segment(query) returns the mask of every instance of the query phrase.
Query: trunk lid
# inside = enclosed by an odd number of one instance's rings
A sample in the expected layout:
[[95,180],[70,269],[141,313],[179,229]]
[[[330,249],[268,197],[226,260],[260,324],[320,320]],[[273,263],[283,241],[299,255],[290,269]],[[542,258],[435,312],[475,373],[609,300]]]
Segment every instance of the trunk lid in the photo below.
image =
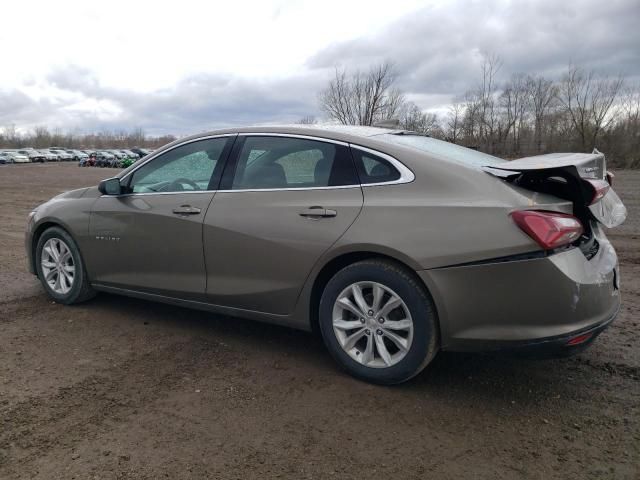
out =
[[484,171],[520,187],[543,193],[547,193],[573,202],[576,216],[585,220],[590,216],[608,228],[613,228],[623,223],[627,215],[627,210],[614,190],[610,187],[603,197],[594,202],[594,186],[589,181],[603,181],[610,182],[610,177],[607,173],[605,155],[595,149],[592,154],[570,153],[558,153],[527,157],[497,165],[483,167]]

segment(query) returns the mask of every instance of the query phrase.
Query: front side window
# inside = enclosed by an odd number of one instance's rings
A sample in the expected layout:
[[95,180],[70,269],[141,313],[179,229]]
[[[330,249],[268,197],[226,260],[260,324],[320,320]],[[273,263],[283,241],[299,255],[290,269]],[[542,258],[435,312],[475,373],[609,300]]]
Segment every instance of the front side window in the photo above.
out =
[[246,137],[238,158],[231,188],[235,190],[250,189],[273,189],[326,187],[344,185],[354,185],[358,183],[352,159],[346,146],[313,140],[285,137],[254,136]]
[[228,141],[228,137],[202,140],[177,147],[159,156],[135,171],[131,178],[128,189],[129,193],[184,192],[208,190],[214,188],[215,179],[219,174],[223,152]]

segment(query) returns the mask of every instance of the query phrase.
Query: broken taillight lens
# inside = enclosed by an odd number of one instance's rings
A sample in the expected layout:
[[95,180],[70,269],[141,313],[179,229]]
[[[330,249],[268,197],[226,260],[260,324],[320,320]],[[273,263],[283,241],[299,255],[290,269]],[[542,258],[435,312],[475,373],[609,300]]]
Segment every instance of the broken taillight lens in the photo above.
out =
[[591,206],[600,200],[606,195],[609,190],[611,186],[609,182],[605,180],[587,179],[589,180],[585,180],[590,186],[593,192],[590,204]]
[[615,176],[613,173],[613,172],[607,170],[605,174],[605,178],[607,182],[611,186],[613,186],[613,181],[615,177]]
[[546,250],[551,250],[573,242],[578,239],[583,232],[583,227],[579,220],[575,217],[571,215],[555,212],[527,210],[511,212],[511,215],[516,224],[542,247]]

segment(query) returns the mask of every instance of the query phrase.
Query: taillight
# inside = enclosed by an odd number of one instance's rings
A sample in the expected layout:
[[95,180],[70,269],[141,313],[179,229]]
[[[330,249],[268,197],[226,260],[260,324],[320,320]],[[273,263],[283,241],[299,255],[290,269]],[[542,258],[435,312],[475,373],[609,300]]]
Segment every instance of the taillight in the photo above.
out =
[[585,333],[587,334],[582,334],[574,337],[568,340],[566,344],[568,346],[574,346],[582,344],[586,342],[592,338],[593,337],[593,333]]
[[586,179],[588,180],[585,180],[590,186],[592,188],[593,194],[592,198],[590,202],[590,206],[602,199],[606,195],[609,190],[611,186],[609,182],[605,180]]
[[555,212],[543,211],[523,210],[510,213],[512,217],[518,226],[541,246],[546,250],[550,250],[573,242],[578,239],[583,232],[583,227],[579,220],[575,217],[571,215]]
[[613,180],[615,177],[615,175],[610,171],[606,171],[605,178],[607,182],[608,182],[610,186],[613,186]]

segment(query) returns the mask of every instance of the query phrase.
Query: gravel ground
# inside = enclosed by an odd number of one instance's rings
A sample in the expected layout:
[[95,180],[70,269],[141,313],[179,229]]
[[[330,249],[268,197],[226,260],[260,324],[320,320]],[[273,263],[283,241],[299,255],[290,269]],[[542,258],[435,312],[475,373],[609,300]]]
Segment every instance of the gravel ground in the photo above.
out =
[[0,166],[0,474],[1,479],[26,478],[131,479],[154,478],[386,478],[394,474],[407,478],[640,479],[640,171],[617,172],[616,189],[628,206],[631,218],[611,236],[619,252],[622,275],[623,307],[619,318],[588,351],[569,359],[537,361],[479,355],[439,354],[431,366],[408,384],[392,388],[377,387],[351,379],[336,368],[318,338],[303,332],[104,294],[81,306],[65,307],[51,302],[25,267],[23,228],[30,209],[53,195],[69,189],[96,183],[112,172],[66,164]]

